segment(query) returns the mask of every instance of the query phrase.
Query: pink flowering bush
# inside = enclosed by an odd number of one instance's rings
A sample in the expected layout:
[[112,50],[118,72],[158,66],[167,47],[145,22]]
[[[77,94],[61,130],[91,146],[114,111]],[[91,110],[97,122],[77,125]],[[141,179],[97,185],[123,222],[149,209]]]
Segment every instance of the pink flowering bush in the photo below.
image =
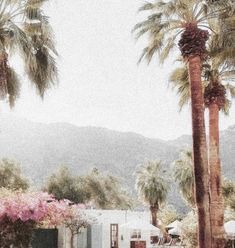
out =
[[0,240],[1,248],[7,248],[11,247],[18,248],[28,247],[30,243],[32,236],[32,232],[35,227],[43,225],[46,225],[50,227],[54,227],[64,222],[70,215],[69,201],[64,200],[60,201],[55,200],[52,196],[47,193],[41,192],[34,193],[30,193],[14,192],[4,191],[0,196],[1,197],[0,206]]

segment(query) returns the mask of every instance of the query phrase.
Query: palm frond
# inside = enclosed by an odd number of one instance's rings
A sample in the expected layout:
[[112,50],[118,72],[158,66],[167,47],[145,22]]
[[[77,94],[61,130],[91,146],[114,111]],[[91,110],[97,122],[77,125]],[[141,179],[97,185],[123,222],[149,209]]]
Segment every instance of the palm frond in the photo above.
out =
[[226,90],[228,91],[232,99],[233,98],[235,97],[235,86],[232,85],[228,83],[228,84],[225,85]]
[[154,8],[154,4],[150,2],[146,2],[137,10],[139,11],[143,11],[150,10]]
[[171,51],[175,45],[175,37],[169,37],[167,41],[166,40],[166,44],[160,53],[159,58],[160,63],[162,63],[162,65],[167,58],[168,58]]
[[9,67],[8,66],[7,77],[7,83],[8,99],[10,107],[13,108],[15,104],[15,102],[19,96],[20,94],[20,84],[19,77],[13,68]]
[[183,106],[184,106],[189,102],[190,98],[190,87],[188,73],[186,65],[185,66],[177,68],[172,72],[169,79],[170,83],[172,83],[173,89],[176,89],[179,96],[180,97],[179,102],[180,111],[182,110]]
[[222,109],[221,109],[224,115],[227,116],[229,115],[229,111],[231,107],[232,104],[230,100],[226,98],[225,101],[225,103]]
[[35,85],[41,97],[43,97],[46,90],[48,89],[56,82],[58,73],[56,63],[54,57],[50,55],[49,50],[45,47],[41,47],[41,48],[35,51],[35,54],[32,53],[28,53],[26,67],[26,71],[29,78]]

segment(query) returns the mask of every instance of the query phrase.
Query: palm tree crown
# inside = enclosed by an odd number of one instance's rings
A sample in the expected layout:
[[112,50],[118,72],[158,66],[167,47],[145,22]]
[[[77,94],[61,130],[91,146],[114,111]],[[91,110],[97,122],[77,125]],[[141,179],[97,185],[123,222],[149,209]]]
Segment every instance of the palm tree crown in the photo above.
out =
[[[170,1],[160,1],[148,2],[139,9],[141,11],[150,11],[151,13],[146,20],[136,24],[133,30],[136,34],[136,39],[147,33],[149,36],[149,42],[147,47],[143,51],[140,61],[145,57],[149,63],[156,52],[157,52],[159,56],[160,62],[163,62],[168,56],[170,52],[178,42],[179,47],[184,58],[192,54],[204,57],[206,53],[205,47],[205,43],[208,38],[208,31],[201,30],[200,27],[211,29],[208,25],[208,19],[215,17],[217,10],[210,13],[207,12],[207,4],[202,1],[194,0],[172,0]],[[176,38],[181,34],[180,40]]]
[[148,161],[147,163],[140,167],[138,171],[136,173],[137,177],[136,178],[136,188],[138,191],[140,197],[145,201],[151,205],[149,206],[153,206],[157,205],[159,207],[160,204],[164,203],[165,200],[169,189],[168,183],[163,175],[162,176],[161,169],[161,163],[158,161]]

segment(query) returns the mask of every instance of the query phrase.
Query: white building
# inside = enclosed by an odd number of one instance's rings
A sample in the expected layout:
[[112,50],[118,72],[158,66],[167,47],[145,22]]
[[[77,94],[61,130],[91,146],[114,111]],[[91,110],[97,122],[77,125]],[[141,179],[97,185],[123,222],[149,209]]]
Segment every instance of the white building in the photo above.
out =
[[[157,229],[151,228],[150,221],[150,213],[147,211],[141,211],[107,210],[85,210],[86,214],[96,218],[96,223],[82,233],[75,237],[75,248],[131,248],[131,242],[136,241],[142,242],[146,244],[145,247],[148,248],[150,247],[150,235],[156,235]],[[70,235],[69,231],[64,228],[59,228],[59,248],[70,248]]]

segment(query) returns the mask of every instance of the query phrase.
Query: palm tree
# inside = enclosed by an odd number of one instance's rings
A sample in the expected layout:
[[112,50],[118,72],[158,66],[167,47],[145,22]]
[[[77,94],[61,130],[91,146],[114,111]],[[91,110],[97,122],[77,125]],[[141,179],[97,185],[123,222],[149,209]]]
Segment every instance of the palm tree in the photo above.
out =
[[[221,56],[217,57],[214,51],[217,47],[214,41],[215,34],[209,44],[209,50],[210,60],[207,60],[202,66],[204,82],[204,95],[205,105],[209,110],[209,158],[211,201],[211,208],[210,213],[211,217],[213,242],[218,243],[213,247],[223,247],[224,237],[225,239],[224,220],[224,207],[221,182],[221,169],[219,151],[219,112],[221,109],[227,114],[231,102],[228,96],[231,98],[235,96],[235,87],[231,84],[235,79],[235,72],[232,66],[227,65],[225,60],[221,60]],[[170,80],[177,88],[180,95],[180,108],[189,101],[190,97],[189,80],[186,66],[175,70],[171,75]],[[221,55],[222,51],[218,54]]]
[[145,57],[149,63],[157,53],[162,63],[167,58],[175,44],[179,35],[181,35],[178,45],[182,56],[187,64],[191,93],[192,119],[193,146],[194,168],[196,195],[196,203],[198,211],[198,216],[199,228],[198,235],[200,248],[204,247],[211,248],[210,202],[209,191],[208,161],[204,117],[204,106],[201,77],[201,65],[206,56],[206,42],[209,36],[209,32],[200,28],[208,26],[207,20],[216,16],[216,11],[208,14],[206,10],[206,6],[203,1],[193,0],[171,0],[169,1],[160,1],[148,2],[141,7],[140,10],[152,12],[147,19],[142,22],[137,24],[134,28],[137,38],[147,33],[149,36],[148,46],[143,51],[140,61]]
[[39,94],[43,97],[45,90],[49,88],[55,81],[57,76],[57,70],[55,60],[57,54],[54,45],[52,31],[47,18],[42,11],[42,6],[46,0],[2,0],[0,3],[0,95],[2,99],[8,98],[10,106],[14,105],[16,99],[19,95],[20,87],[20,83],[16,73],[9,63],[10,55],[17,53],[21,56],[25,69],[26,73],[31,81],[35,86]]
[[193,163],[192,152],[187,150],[183,150],[180,154],[180,155],[179,159],[173,162],[174,170],[174,176],[175,180],[178,184],[180,190],[183,197],[190,206],[194,208],[195,206],[195,195],[194,182]]
[[152,223],[155,227],[156,226],[158,225],[157,220],[157,214],[162,203],[164,203],[166,199],[169,188],[168,183],[163,175],[162,176],[161,169],[161,162],[159,161],[149,161],[140,167],[136,173],[136,188],[140,197],[146,202],[150,205],[150,209],[152,218]]

